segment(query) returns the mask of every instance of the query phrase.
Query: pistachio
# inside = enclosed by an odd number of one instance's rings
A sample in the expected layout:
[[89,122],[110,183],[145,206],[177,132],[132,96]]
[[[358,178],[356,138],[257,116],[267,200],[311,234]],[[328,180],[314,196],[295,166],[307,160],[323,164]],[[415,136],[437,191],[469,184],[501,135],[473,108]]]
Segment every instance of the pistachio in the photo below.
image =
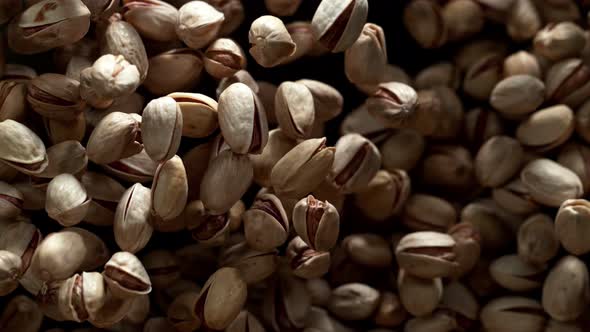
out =
[[47,188],[47,199],[45,205],[45,209],[50,217],[54,219],[64,226],[72,226],[81,222],[86,215],[90,202],[90,200],[83,185],[71,174],[64,173],[57,176],[50,182]]
[[528,215],[538,210],[540,206],[531,198],[530,191],[519,178],[507,183],[504,187],[493,189],[492,196],[495,202],[501,207],[511,213],[518,215]]
[[349,134],[341,137],[336,144],[333,164],[329,177],[335,186],[345,192],[355,192],[364,189],[379,169],[381,162],[381,156],[376,146],[369,140],[357,134]]
[[250,248],[246,242],[241,242],[230,247],[224,250],[220,258],[220,266],[225,267],[232,267],[238,269],[240,272],[242,277],[247,284],[252,285],[264,280],[273,274],[277,268],[278,263],[277,250],[273,249],[262,251]]
[[273,168],[270,179],[274,189],[279,195],[296,198],[306,194],[318,187],[328,174],[334,159],[334,148],[325,147],[326,138],[319,138],[317,139],[308,139],[298,144],[280,159]]
[[380,293],[375,289],[367,285],[358,283],[349,283],[333,289],[332,296],[328,305],[328,310],[339,318],[345,320],[362,320],[367,318],[373,314],[379,303]]
[[588,246],[586,241],[583,240],[589,229],[587,229],[590,215],[590,202],[584,199],[568,199],[563,202],[560,207],[555,219],[554,235],[567,251],[575,255],[581,255],[590,251],[590,247]]
[[372,141],[377,144],[388,138],[391,134],[391,130],[387,128],[383,122],[369,113],[367,103],[364,103],[346,116],[341,124],[340,129],[340,134],[356,133],[360,134],[368,138]]
[[88,195],[91,199],[87,213],[84,221],[94,225],[103,226],[110,226],[114,224],[116,205],[118,203],[126,190],[121,184],[109,176],[94,172],[89,171],[82,174],[81,182],[86,189]]
[[314,46],[317,42],[314,38],[313,33],[311,22],[307,21],[296,21],[286,24],[285,26],[290,35],[291,38],[295,44],[295,52],[281,62],[281,65],[285,65],[294,62],[299,59],[309,54],[312,50]]
[[265,0],[265,5],[268,11],[274,15],[281,16],[292,16],[297,10],[301,4],[302,0]]
[[[344,59],[345,69],[345,73],[349,81],[355,84],[376,84],[381,83],[380,81],[384,67],[387,63],[387,51],[384,30],[379,26],[372,23],[366,23],[360,35],[351,47],[346,50]],[[373,59],[367,62],[366,59]]]
[[218,79],[231,76],[240,70],[245,69],[246,65],[246,57],[242,49],[236,42],[231,39],[225,38],[219,38],[210,45],[204,53],[204,64],[205,68],[210,75]]
[[519,0],[517,1],[513,1],[514,5],[508,13],[506,24],[507,32],[514,41],[522,41],[529,40],[534,37],[537,32],[541,29],[542,20],[533,0]]
[[542,287],[541,286],[546,266],[542,265],[535,265],[528,263],[520,258],[518,255],[507,255],[497,258],[489,267],[492,278],[501,286],[512,291],[528,291]]
[[170,97],[163,97],[153,100],[147,104],[143,112],[141,125],[142,137],[145,147],[147,153],[154,161],[161,162],[168,160],[174,156],[180,144],[182,128],[183,128],[183,118],[179,107],[175,100]]
[[140,152],[129,157],[115,161],[103,166],[107,171],[123,181],[136,182],[140,182],[142,183],[151,181],[157,168],[158,164],[150,158],[143,148]]
[[2,312],[0,315],[0,329],[8,331],[17,331],[30,332],[39,331],[41,327],[43,319],[43,314],[37,304],[30,298],[24,295],[18,295],[9,300],[4,307]]
[[330,265],[330,253],[317,251],[311,248],[299,237],[296,237],[288,243],[286,254],[291,269],[294,275],[304,279],[308,279],[320,277],[328,272]]
[[466,112],[464,122],[464,131],[469,145],[479,148],[486,140],[495,135],[502,135],[504,131],[503,123],[498,114],[490,109],[482,108],[475,108]]
[[37,249],[29,254],[33,256],[30,267],[36,276],[45,281],[64,279],[69,277],[79,270],[84,263],[85,257],[95,253],[88,253],[88,247],[84,242],[83,236],[78,233],[69,231],[61,231],[63,232],[51,233],[38,244]]
[[285,243],[288,237],[290,228],[289,219],[281,202],[278,197],[272,194],[263,194],[257,196],[251,208],[246,211],[243,216],[244,224],[244,232],[247,244],[254,249],[264,251],[278,247]]
[[[457,89],[460,83],[460,74],[454,64],[447,62],[439,62],[423,69],[416,75],[414,84],[417,89],[430,89],[439,86],[446,86],[455,89]],[[463,0],[455,1],[452,3],[457,3],[466,2]]]
[[448,311],[444,310],[438,310],[432,313],[432,314],[420,317],[416,317],[409,319],[405,325],[405,329],[408,331],[422,332],[433,331],[437,331],[446,332],[455,330],[457,328],[457,324],[455,318]]
[[433,278],[449,276],[457,266],[454,250],[456,245],[455,241],[451,236],[441,233],[427,231],[411,233],[403,237],[395,249],[396,258],[400,267],[413,275],[423,278]]
[[64,142],[56,144],[47,149],[48,161],[48,167],[41,173],[35,176],[39,178],[54,178],[60,174],[65,173],[76,175],[76,176],[84,173],[87,167],[88,159],[85,148],[77,141],[64,141]]
[[355,204],[368,218],[378,221],[385,221],[391,217],[401,212],[410,194],[411,188],[411,182],[410,178],[406,172],[402,170],[394,170],[390,172],[380,169],[369,183],[366,188],[354,194]]
[[446,232],[448,228],[455,224],[457,217],[457,212],[453,206],[447,201],[441,198],[435,196],[422,194],[412,194],[407,200],[404,209],[402,221],[406,226],[413,230],[433,230]]
[[178,10],[173,6],[163,1],[155,0],[125,0],[123,9],[124,11],[123,16],[126,21],[133,25],[140,35],[151,40],[164,41],[171,41],[177,38],[175,30],[176,24],[178,17]]
[[23,204],[24,196],[18,189],[11,185],[5,182],[0,181],[0,217],[10,219],[18,216],[21,212],[23,208]]
[[275,114],[280,128],[285,135],[293,139],[298,139],[309,138],[311,135],[311,131],[315,122],[315,109],[313,96],[310,90],[303,84],[288,81],[282,83],[278,88],[275,97]]
[[333,87],[325,83],[319,81],[308,79],[302,79],[295,82],[305,85],[309,90],[313,96],[315,113],[315,119],[318,121],[328,121],[338,116],[343,111],[343,97],[340,92]]
[[466,222],[462,222],[453,226],[449,229],[448,234],[453,237],[456,243],[455,249],[454,251],[456,256],[455,260],[458,264],[457,268],[454,269],[452,276],[455,277],[462,277],[474,268],[480,258],[482,248],[480,244],[481,240],[479,232],[474,225]]
[[425,279],[415,276],[402,269],[398,272],[397,285],[400,296],[400,300],[405,309],[411,314],[415,316],[424,316],[430,314],[435,310],[442,298],[443,294],[443,287],[441,278]]
[[[491,105],[503,115],[509,118],[516,118],[534,111],[543,103],[545,94],[545,85],[538,78],[528,75],[512,75],[497,83],[491,93],[490,100]],[[525,95],[520,92],[524,90],[531,92]]]
[[317,200],[314,196],[310,195],[302,199],[295,205],[293,212],[293,226],[298,235],[313,249],[317,251],[327,251],[335,245],[338,237],[339,229],[339,215],[334,206],[327,201],[323,201]]
[[217,111],[218,105],[216,101],[205,95],[194,93],[173,92],[167,96],[174,99],[182,111],[183,123],[182,136],[194,138],[206,137],[213,133],[218,127],[218,115]]
[[267,324],[275,331],[282,331],[285,329],[302,329],[308,320],[308,313],[310,313],[310,298],[307,292],[304,281],[290,274],[284,273],[279,273],[276,277],[270,280],[269,285],[263,299],[262,306],[262,314]]
[[279,129],[274,129],[269,131],[267,144],[259,155],[250,154],[249,157],[254,169],[254,181],[260,185],[266,187],[271,186],[270,177],[272,169],[279,160],[295,146],[296,142],[287,136]]
[[137,183],[125,191],[120,200],[117,206],[114,218],[114,234],[116,243],[122,250],[135,253],[144,248],[149,241],[153,233],[153,229],[149,222],[151,203],[151,194],[149,189]]
[[342,244],[351,260],[364,266],[380,268],[384,268],[390,266],[393,258],[393,253],[389,243],[379,235],[366,233],[360,233],[358,234],[353,234],[346,237],[342,240]]
[[0,250],[0,295],[4,296],[9,294],[15,290],[18,287],[19,283],[18,281],[21,276],[23,272],[22,268],[23,268],[21,257],[9,251],[5,250]]
[[[404,10],[403,17],[404,25],[409,33],[420,46],[424,48],[438,48],[445,44],[448,37],[448,28],[440,6],[435,2],[424,0],[412,1]],[[418,21],[424,22],[422,24],[414,24]]]
[[[32,279],[29,267],[30,267],[33,255],[42,239],[41,232],[34,225],[24,222],[15,222],[6,227],[0,236],[0,250],[4,250],[12,253],[20,257],[21,263],[18,276],[22,277],[19,281],[22,283],[26,276]],[[34,289],[28,285],[23,285],[26,289],[32,293],[36,294],[39,289]]]
[[[480,184],[484,186],[497,187],[503,184],[513,177],[520,169],[523,157],[523,148],[517,140],[507,136],[494,136],[485,142],[480,149],[475,158],[475,174]],[[508,155],[512,157],[508,159],[504,157]]]
[[559,260],[548,274],[543,286],[542,299],[543,309],[554,319],[562,321],[570,321],[574,320],[584,312],[590,300],[590,295],[588,270],[584,262],[574,256],[565,256]]
[[93,326],[104,328],[112,326],[124,319],[130,310],[133,303],[133,299],[122,299],[115,297],[112,291],[108,287],[105,292],[106,297],[104,304],[89,321]]
[[18,53],[25,54],[33,54],[47,51],[54,48],[74,43],[81,39],[88,32],[90,25],[90,11],[81,0],[42,0],[32,5],[25,10],[8,25],[8,43],[11,49]]
[[134,255],[128,252],[116,252],[105,265],[103,276],[110,290],[114,296],[122,299],[126,299],[145,294],[151,293],[151,283],[148,274],[140,260]]
[[66,280],[60,285],[58,296],[58,306],[63,317],[70,318],[75,321],[81,322],[94,317],[96,313],[100,310],[105,303],[106,297],[103,276],[97,272],[85,272],[81,274],[76,274]]
[[140,36],[132,25],[121,20],[121,17],[118,13],[109,19],[109,23],[104,34],[104,40],[101,44],[102,52],[104,54],[121,55],[131,64],[136,66],[140,76],[140,82],[143,82],[146,78],[149,66],[148,59],[144,44]]
[[143,147],[140,141],[140,120],[133,115],[119,112],[113,112],[103,118],[92,132],[90,136],[86,147],[87,151],[88,159],[98,164],[109,164],[134,155],[140,153]]
[[494,88],[501,79],[502,71],[503,58],[500,54],[494,53],[488,54],[474,59],[476,59],[469,67],[465,75],[463,82],[463,89],[465,93],[474,98],[480,100],[488,100]]
[[[378,326],[384,327],[388,327],[392,328],[400,325],[406,320],[408,316],[407,312],[401,303],[399,296],[394,293],[385,291],[381,292],[380,303],[377,309],[375,314],[374,321]],[[373,330],[373,332],[378,332],[378,330]]]
[[341,0],[335,1],[323,0],[316,10],[312,19],[312,26],[315,38],[320,42],[320,44],[332,52],[340,52],[344,51],[353,45],[361,33],[367,18],[368,12],[368,2],[365,0]]
[[213,214],[207,211],[202,201],[193,201],[188,204],[184,212],[187,220],[187,227],[194,239],[207,246],[219,246],[224,244],[227,239],[229,230],[229,220],[227,214]]
[[537,159],[528,163],[521,171],[520,178],[525,187],[529,190],[532,198],[539,203],[549,206],[557,207],[561,205],[563,201],[580,197],[583,193],[582,183],[577,175],[568,169],[549,159]]
[[553,103],[560,103],[565,104],[575,109],[584,102],[590,94],[590,84],[588,84],[587,79],[590,75],[590,69],[581,59],[573,58],[569,58],[558,62],[552,65],[547,72],[545,80],[546,90],[546,98]]
[[82,142],[86,133],[86,117],[85,113],[80,113],[73,121],[63,121],[46,118],[43,119],[46,133],[52,143],[57,144],[67,141],[75,141]]
[[475,0],[460,0],[447,3],[442,9],[442,16],[447,27],[448,35],[448,39],[452,41],[459,41],[464,40],[476,34],[482,30],[485,23],[484,10]]
[[583,30],[576,24],[572,22],[561,22],[559,23],[550,23],[541,30],[537,32],[533,44],[536,52],[552,61],[558,61],[566,58],[578,56],[583,48],[586,41]]
[[266,118],[266,114],[259,100],[254,92],[246,85],[242,83],[234,83],[224,90],[219,97],[219,124],[224,139],[234,152],[240,154],[252,153],[253,154],[258,154],[262,152],[268,140],[268,124]]
[[205,46],[215,39],[219,32],[225,18],[224,14],[206,2],[202,1],[191,1],[180,7],[178,14],[178,21],[176,27],[176,33],[181,40],[191,48],[195,49],[199,49]]
[[[153,56],[149,58],[149,69],[145,78],[144,85],[150,92],[159,96],[170,94],[180,91],[191,91],[199,81],[202,75],[204,66],[202,57],[199,52],[188,48],[176,48]],[[175,75],[169,75],[170,72],[175,72]]]
[[24,125],[9,119],[0,122],[0,140],[5,142],[0,149],[0,160],[10,166],[18,170],[27,174],[37,174],[44,171],[48,164],[48,159],[44,144],[36,134]]
[[11,119],[19,122],[25,119],[26,103],[25,98],[27,95],[27,85],[13,81],[5,80],[0,82],[0,121]]
[[406,84],[395,82],[381,83],[377,90],[372,96],[367,99],[366,105],[370,114],[385,122],[388,127],[403,127],[412,117],[413,112],[418,103],[418,96],[415,90]]
[[451,314],[454,314],[457,324],[461,330],[467,330],[474,327],[478,319],[479,310],[480,308],[477,299],[471,290],[461,283],[457,282],[451,282],[445,286],[442,300],[440,306],[441,308],[449,310]]
[[523,145],[542,152],[550,150],[564,143],[573,134],[575,126],[574,119],[574,114],[568,106],[564,105],[557,105],[540,110],[532,114],[519,125],[516,132],[516,136]]
[[[559,240],[555,231],[553,223],[550,217],[544,214],[534,214],[525,220],[525,221],[519,228],[517,236],[518,251],[518,255],[524,260],[534,264],[543,264],[555,257],[559,249]],[[555,228],[560,227],[556,220]]]
[[263,332],[265,331],[264,327],[260,321],[251,313],[246,310],[242,310],[230,325],[226,329],[225,331],[230,332],[240,332],[244,331],[257,332]]
[[546,320],[541,304],[535,300],[524,297],[510,296],[505,296],[494,299],[487,303],[482,309],[480,316],[481,324],[487,329],[493,331],[516,329],[520,331],[540,331],[542,330]]
[[503,67],[504,77],[507,77],[515,75],[529,75],[538,78],[542,78],[542,69],[536,57],[532,54],[526,51],[518,51],[505,58]]

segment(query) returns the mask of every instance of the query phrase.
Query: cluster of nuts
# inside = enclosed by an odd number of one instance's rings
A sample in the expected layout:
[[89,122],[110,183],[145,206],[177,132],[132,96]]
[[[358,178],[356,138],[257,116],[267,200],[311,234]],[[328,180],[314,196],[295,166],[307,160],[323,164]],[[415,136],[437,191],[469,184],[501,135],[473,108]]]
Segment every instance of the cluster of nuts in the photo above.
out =
[[[584,30],[582,13],[590,3],[571,0],[408,0],[400,19],[415,42],[425,49],[449,47],[452,59],[438,59],[412,77],[400,67],[389,64],[384,28],[368,22],[369,0],[321,0],[309,21],[282,22],[297,12],[303,0],[264,0],[268,14],[249,22],[249,55],[262,68],[273,68],[331,53],[343,53],[345,78],[367,97],[357,109],[345,110],[343,94],[327,83],[307,78],[273,83],[257,80],[246,70],[247,54],[231,36],[244,21],[247,6],[260,6],[249,0],[0,0],[0,34],[0,297],[0,331],[46,332],[87,331],[190,332],[194,331],[415,332],[580,332],[590,330],[590,280],[586,254],[590,252],[590,202],[584,198],[590,190],[590,30]],[[53,70],[39,74],[29,64],[5,62],[39,52],[53,56]],[[200,94],[204,78],[216,83],[214,95]],[[340,137],[324,137],[326,123],[340,127]],[[484,39],[486,26],[502,31],[498,37]],[[50,223],[55,231],[42,232]]]

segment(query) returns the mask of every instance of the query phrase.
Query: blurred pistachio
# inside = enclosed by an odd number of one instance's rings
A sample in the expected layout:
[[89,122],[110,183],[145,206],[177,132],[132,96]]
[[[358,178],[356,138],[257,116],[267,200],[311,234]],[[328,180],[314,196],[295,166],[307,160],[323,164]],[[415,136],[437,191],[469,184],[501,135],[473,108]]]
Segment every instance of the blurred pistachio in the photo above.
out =
[[98,226],[111,226],[114,222],[116,205],[124,194],[125,188],[119,182],[108,176],[97,172],[87,171],[81,176],[81,182],[86,189],[88,195],[91,199],[87,214],[83,220],[89,223]]
[[484,10],[482,8],[476,1],[470,0],[461,0],[457,1],[451,1],[442,7],[442,16],[448,31],[448,39],[451,41],[459,41],[464,40],[480,32],[483,28],[485,24]]
[[590,251],[590,247],[585,240],[586,235],[590,230],[590,206],[590,202],[584,199],[568,199],[563,202],[555,218],[555,222],[554,235],[565,249],[569,252],[575,255],[582,255]]
[[86,133],[86,120],[85,113],[80,113],[73,121],[65,121],[43,118],[46,133],[53,144],[58,144],[67,141],[75,141],[82,142]]
[[203,177],[208,167],[208,163],[202,161],[204,160],[208,160],[210,155],[211,155],[212,143],[209,142],[197,145],[184,154],[182,157],[183,162],[187,171],[187,179],[189,191],[188,196],[188,200],[194,200],[200,198],[200,186]]
[[[544,264],[556,256],[559,249],[559,240],[555,231],[553,223],[550,217],[544,214],[534,214],[525,220],[525,221],[519,228],[517,236],[518,255],[524,260],[534,264]],[[558,223],[556,220],[555,228],[559,228]]]
[[390,136],[392,131],[386,127],[384,123],[369,113],[367,103],[363,104],[346,115],[340,126],[340,134],[342,135],[350,133],[358,133],[368,138],[376,144],[381,142]]
[[228,77],[245,68],[246,66],[246,57],[242,49],[236,42],[231,39],[225,38],[219,38],[212,43],[203,54],[204,67],[209,74],[215,78],[220,79]]
[[574,108],[579,107],[590,95],[590,83],[588,83],[588,77],[590,77],[590,69],[581,59],[575,58],[569,58],[555,63],[550,67],[546,74],[545,82],[546,88],[546,99],[554,103],[562,103]]
[[415,316],[424,316],[433,312],[439,304],[443,295],[443,286],[441,278],[425,279],[415,276],[402,269],[398,272],[397,281],[397,287],[399,292],[400,300],[404,308],[411,314]]
[[332,290],[332,295],[328,307],[329,311],[337,317],[343,320],[352,321],[356,321],[366,319],[373,314],[379,303],[380,294],[379,291],[367,285],[359,283],[348,283],[340,286]]
[[508,12],[508,16],[506,20],[506,27],[509,35],[515,42],[524,41],[532,39],[541,28],[542,24],[542,20],[533,0],[518,0],[513,2],[514,4]]
[[[201,55],[197,51],[187,48],[176,48],[153,56],[149,58],[149,69],[143,85],[152,93],[160,96],[173,93],[179,91],[190,91],[197,85],[200,79],[204,65]],[[172,72],[177,73],[174,75],[168,75]]]
[[456,244],[454,252],[456,256],[455,260],[458,265],[451,274],[455,278],[464,276],[472,270],[476,265],[480,258],[482,248],[480,244],[481,240],[479,232],[475,226],[469,223],[463,222],[453,226],[448,230],[448,234],[455,240]]
[[454,331],[458,328],[456,320],[452,313],[451,313],[446,310],[437,310],[430,314],[425,316],[417,317],[412,318],[407,321],[404,327],[406,331],[425,332],[430,332],[434,331],[447,332]]
[[557,105],[542,109],[532,114],[526,119],[521,122],[516,131],[516,138],[526,147],[532,148],[538,151],[542,152],[550,150],[561,145],[570,138],[574,131],[575,126],[574,119],[574,114],[568,106],[564,105]]
[[475,108],[466,112],[464,122],[464,131],[469,145],[479,148],[481,144],[491,137],[497,135],[502,135],[504,132],[504,128],[503,123],[497,113],[490,109],[484,108]]
[[163,1],[155,0],[124,0],[123,15],[124,19],[135,27],[139,34],[148,39],[160,41],[169,41],[177,38],[175,29],[178,18],[178,10],[173,6]]
[[73,120],[81,113],[85,106],[85,103],[80,94],[80,82],[70,79],[65,76],[57,74],[47,73],[36,77],[31,80],[28,85],[27,100],[32,109],[43,116],[52,119],[69,121]]
[[183,5],[178,12],[178,21],[176,27],[176,32],[179,38],[192,49],[200,49],[207,45],[216,38],[225,19],[224,13],[219,11],[208,3],[203,1],[192,1]]
[[0,330],[11,331],[35,332],[40,330],[43,319],[43,314],[36,302],[25,295],[18,295],[7,301],[7,303],[3,306],[3,310],[0,314]]
[[[441,8],[437,2],[425,0],[417,0],[410,3],[404,8],[403,19],[404,25],[409,33],[420,46],[424,48],[439,48],[447,42],[448,34],[448,28]],[[415,24],[416,21],[421,21],[423,24]]]
[[77,42],[87,33],[90,26],[90,11],[81,0],[43,0],[29,7],[25,10],[8,25],[8,44],[13,51],[23,54],[33,54],[47,51],[54,48]]
[[262,151],[262,153],[257,155],[251,153],[249,157],[254,169],[254,181],[259,185],[267,187],[271,186],[270,177],[272,169],[279,160],[295,146],[296,142],[290,138],[284,135],[280,129],[276,129],[269,131],[268,140],[266,145]]
[[[423,69],[416,75],[414,84],[417,89],[429,89],[440,85],[449,87],[456,90],[459,87],[461,76],[455,65],[449,62],[439,62]],[[452,3],[462,2],[463,0],[453,1]]]
[[487,329],[492,331],[496,331],[516,329],[520,331],[542,331],[546,321],[545,314],[541,305],[538,301],[524,297],[514,296],[506,296],[496,298],[487,303],[482,309],[480,315],[480,319],[483,326]]
[[151,181],[157,168],[158,164],[148,156],[143,148],[140,152],[129,157],[112,162],[107,165],[103,165],[107,172],[121,180],[132,182],[140,182],[142,183]]
[[[542,81],[535,77],[528,75],[512,75],[497,83],[491,93],[490,100],[491,105],[503,115],[509,118],[518,118],[534,111],[544,102],[545,87]],[[525,95],[521,93],[524,90],[531,92]]]
[[385,221],[389,218],[401,212],[410,194],[411,188],[411,180],[407,173],[403,170],[394,170],[391,172],[383,170],[379,170],[365,188],[354,195],[355,205],[368,217],[377,221]]
[[408,74],[404,70],[404,69],[398,66],[390,64],[386,64],[382,69],[378,84],[357,84],[356,86],[359,90],[367,95],[371,95],[378,89],[378,85],[382,83],[391,82],[398,82],[410,85],[412,84],[412,80]]
[[420,160],[425,149],[425,142],[424,137],[414,130],[402,129],[389,136],[380,147],[381,156],[383,168],[391,172],[398,170],[411,170],[418,162]]
[[590,169],[587,161],[590,157],[590,149],[585,145],[574,142],[570,142],[565,144],[558,155],[557,160],[560,164],[568,168],[578,175],[583,185],[585,194],[590,188]]
[[[349,81],[355,84],[379,84],[384,67],[387,63],[387,52],[385,34],[382,28],[378,25],[371,23],[366,23],[360,35],[351,47],[346,50],[344,59],[345,73]],[[366,59],[371,59],[371,61],[366,61]]]
[[335,207],[327,201],[317,200],[314,196],[310,195],[298,201],[293,210],[293,226],[296,232],[301,238],[306,243],[314,250],[319,251],[329,251],[336,244],[338,237],[340,225],[340,221],[339,214]]
[[264,327],[260,321],[253,314],[246,310],[242,310],[234,320],[224,331],[231,332],[241,332],[245,331],[254,332],[264,332],[266,331]]
[[391,265],[393,258],[393,253],[389,243],[379,235],[367,233],[360,233],[356,234],[352,234],[344,238],[341,245],[346,251],[351,260],[361,265],[370,267],[383,268],[389,267]]
[[544,276],[544,273],[546,269],[546,265],[535,265],[523,260],[517,255],[506,255],[498,258],[492,262],[489,268],[492,278],[501,286],[512,291],[530,291],[541,287],[542,283],[541,281]]
[[[505,219],[500,216],[501,210],[493,201],[487,201],[483,200],[470,203],[462,208],[460,219],[462,223],[468,223],[472,225],[480,238],[481,248],[483,253],[494,252],[506,249],[510,245],[512,231],[509,228]],[[519,222],[522,219],[518,218]]]
[[[399,296],[391,292],[383,291],[380,295],[380,303],[377,309],[374,317],[374,321],[378,326],[391,328],[402,325],[404,321],[409,317],[407,312],[401,303]],[[378,330],[373,330],[373,332],[378,332]]]
[[581,181],[577,175],[568,169],[549,159],[537,159],[528,163],[521,171],[520,178],[525,187],[529,190],[532,198],[536,201],[547,206],[558,207],[567,199],[579,198],[583,193],[583,187]]
[[489,54],[484,54],[475,60],[468,68],[463,81],[463,89],[466,94],[478,100],[487,100],[492,92],[497,83],[501,80],[502,74],[503,56],[495,53],[487,53]]
[[565,256],[556,263],[547,276],[543,285],[542,298],[542,304],[545,311],[554,319],[562,321],[572,321],[579,317],[586,309],[590,300],[589,275],[587,267],[584,262],[574,256]]
[[[475,174],[480,184],[484,186],[495,187],[500,186],[517,174],[521,167],[523,156],[523,149],[518,141],[508,136],[494,136],[485,142],[478,152],[475,158]],[[512,158],[505,158],[508,154]]]
[[572,22],[562,22],[558,23],[550,23],[536,34],[533,44],[536,52],[552,61],[558,61],[566,58],[578,56],[581,52],[586,42],[584,31],[576,24]]
[[500,188],[495,188],[492,192],[492,196],[495,202],[501,207],[511,213],[518,215],[528,215],[538,210],[539,206],[532,198],[530,194],[530,190],[525,186],[519,178],[517,178]]
[[53,178],[63,173],[66,173],[78,176],[82,175],[86,170],[88,161],[85,148],[77,141],[64,141],[64,142],[56,144],[47,149],[48,159],[48,166],[44,171],[36,176],[40,178]]
[[506,77],[517,75],[529,75],[541,79],[543,74],[542,69],[536,57],[532,54],[526,51],[518,51],[506,57],[504,61],[503,73],[505,78]]
[[405,226],[413,230],[431,230],[445,232],[457,222],[457,212],[451,203],[439,197],[425,194],[416,193],[409,196],[403,209],[402,222]]
[[179,261],[173,253],[164,249],[158,249],[150,251],[143,256],[141,260],[149,276],[154,288],[161,289],[170,286],[180,279],[180,270]]
[[8,219],[14,218],[18,216],[22,211],[24,198],[23,194],[15,187],[10,184],[0,180],[0,217]]
[[114,12],[119,10],[120,6],[119,1],[115,0],[81,0],[87,6],[90,11],[91,15],[91,20],[96,22],[102,19],[106,19],[110,17]]
[[302,0],[265,0],[265,4],[266,8],[271,14],[279,16],[292,16],[297,10],[301,4]]
[[98,124],[91,134],[86,147],[87,149],[88,159],[98,164],[109,164],[140,153],[144,146],[139,142],[140,132],[140,117],[129,114],[118,112],[113,112],[104,117]]
[[260,250],[251,249],[246,242],[241,242],[223,250],[218,264],[223,267],[232,267],[238,269],[240,272],[242,277],[247,284],[254,284],[264,280],[273,274],[277,268],[278,262],[278,251],[274,249],[260,251]]
[[0,81],[0,121],[11,119],[19,122],[24,120],[26,113],[26,103],[25,98],[27,95],[27,86],[24,84],[8,80]]
[[458,265],[455,261],[456,256],[454,252],[456,241],[449,235],[442,233],[426,231],[411,233],[403,237],[395,249],[396,256],[399,266],[407,272],[415,276],[423,278],[433,278],[449,276]]
[[291,269],[294,275],[301,278],[306,279],[318,278],[324,275],[329,271],[330,265],[330,253],[328,252],[317,251],[311,248],[299,237],[294,237],[289,243],[286,250],[286,255]]

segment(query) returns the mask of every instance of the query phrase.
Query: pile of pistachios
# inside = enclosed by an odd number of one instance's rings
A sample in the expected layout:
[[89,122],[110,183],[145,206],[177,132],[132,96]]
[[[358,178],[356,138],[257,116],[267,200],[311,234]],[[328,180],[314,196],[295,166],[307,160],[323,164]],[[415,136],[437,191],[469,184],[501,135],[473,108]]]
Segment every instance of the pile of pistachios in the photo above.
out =
[[[376,22],[368,22],[370,3],[380,0],[314,0],[314,14],[303,20],[293,20],[303,0],[0,0],[0,332],[216,332],[590,332],[590,202],[585,199],[590,185],[590,1],[560,0],[405,0],[399,21],[410,41],[433,54],[430,65],[414,73],[389,61],[386,37],[393,35]],[[316,77],[304,77],[290,66],[322,56],[343,57],[342,77],[363,96],[363,102],[350,108],[347,94]],[[247,71],[247,64],[271,72],[284,67],[291,80],[273,82],[257,79]],[[248,21],[247,12],[263,6],[264,15]],[[50,67],[30,62],[45,57]],[[325,128],[340,128],[336,137]]]

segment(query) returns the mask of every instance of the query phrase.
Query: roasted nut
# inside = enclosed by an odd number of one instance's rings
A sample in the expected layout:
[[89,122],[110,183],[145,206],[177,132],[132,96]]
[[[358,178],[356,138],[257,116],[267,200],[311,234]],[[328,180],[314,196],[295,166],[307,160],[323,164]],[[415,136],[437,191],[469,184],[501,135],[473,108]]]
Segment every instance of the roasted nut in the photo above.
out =
[[[143,85],[152,93],[160,96],[173,93],[179,91],[191,91],[200,80],[204,65],[201,55],[197,51],[187,48],[176,48],[150,57],[149,62],[149,69]],[[176,75],[169,75],[172,71]]]
[[353,321],[366,319],[373,314],[379,303],[380,296],[379,291],[367,285],[358,283],[349,283],[333,289],[331,298],[328,304],[328,308],[334,315],[343,320],[353,320]]
[[575,173],[551,160],[547,159],[537,159],[528,163],[521,171],[520,178],[525,187],[529,190],[531,196],[535,201],[548,206],[557,207],[561,205],[564,200],[578,198],[583,194],[583,187],[579,178]]
[[174,99],[170,97],[163,97],[153,100],[146,105],[142,115],[141,127],[142,137],[146,152],[155,162],[162,162],[168,160],[173,157],[176,153],[180,144],[183,122],[182,112]]
[[178,14],[178,21],[176,27],[176,33],[181,40],[191,48],[195,49],[199,49],[207,45],[217,36],[225,18],[224,14],[206,2],[202,1],[191,1],[180,7]]
[[149,189],[137,183],[125,191],[117,206],[114,218],[114,234],[116,243],[122,250],[134,253],[138,252],[146,246],[152,236],[153,228],[149,222],[151,203],[151,194]]
[[151,282],[147,272],[139,259],[131,253],[122,251],[115,253],[105,265],[103,275],[107,285],[114,296],[123,299],[129,299],[141,295],[150,293],[152,289]]
[[251,208],[246,211],[243,216],[245,238],[250,247],[257,250],[264,251],[273,249],[280,246],[286,242],[290,230],[289,219],[279,198],[272,194],[263,194],[257,196]]
[[50,217],[54,219],[64,226],[73,226],[81,222],[87,214],[90,202],[90,200],[83,185],[71,174],[64,173],[59,175],[52,179],[47,188],[47,197],[45,205],[45,209]]
[[423,278],[435,278],[439,277],[450,276],[458,264],[455,261],[456,256],[454,252],[456,244],[455,240],[449,235],[443,233],[424,231],[411,233],[403,237],[400,241],[395,250],[397,260],[400,267],[413,275]]
[[323,0],[317,8],[312,20],[312,25],[315,38],[319,41],[321,45],[333,52],[341,52],[349,48],[356,41],[362,30],[367,18],[368,12],[368,2],[365,0],[339,0],[337,1]]
[[329,251],[335,245],[338,238],[340,223],[339,214],[335,207],[327,201],[321,201],[310,195],[305,198],[301,199],[295,206],[293,210],[293,226],[298,235],[313,249],[317,251]]
[[566,256],[557,262],[547,276],[543,285],[542,302],[544,310],[554,319],[562,321],[572,321],[579,317],[585,310],[590,300],[590,295],[588,270],[585,264],[575,256]]
[[400,300],[405,309],[411,314],[415,316],[424,316],[430,314],[435,310],[442,298],[443,294],[443,287],[441,278],[425,279],[414,276],[402,269],[398,272],[397,281],[397,287],[399,291]]
[[376,146],[369,140],[358,134],[348,134],[341,137],[336,144],[335,149],[334,160],[329,177],[334,185],[342,191],[347,193],[360,191],[365,188],[378,171],[381,164],[381,156]]

